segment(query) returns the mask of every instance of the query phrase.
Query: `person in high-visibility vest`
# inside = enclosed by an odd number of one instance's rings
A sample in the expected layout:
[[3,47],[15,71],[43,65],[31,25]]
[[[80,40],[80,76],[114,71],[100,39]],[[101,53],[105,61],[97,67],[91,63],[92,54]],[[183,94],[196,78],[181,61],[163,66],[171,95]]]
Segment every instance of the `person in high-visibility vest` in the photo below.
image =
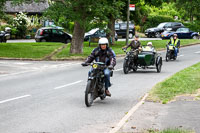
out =
[[179,41],[178,36],[179,35],[175,34],[174,33],[173,38],[171,38],[168,44],[170,45],[171,44],[175,46],[175,51],[174,52],[176,58],[179,51],[180,45],[180,39]]

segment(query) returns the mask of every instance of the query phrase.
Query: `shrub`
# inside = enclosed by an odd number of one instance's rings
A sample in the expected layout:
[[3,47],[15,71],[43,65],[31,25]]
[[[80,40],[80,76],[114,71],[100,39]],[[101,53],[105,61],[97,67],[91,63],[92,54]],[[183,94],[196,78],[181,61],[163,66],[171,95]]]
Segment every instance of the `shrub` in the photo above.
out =
[[137,32],[141,32],[141,28],[138,24],[137,26],[136,24],[135,29]]
[[184,26],[188,28],[193,31],[198,32],[200,32],[200,22],[198,21],[193,21],[195,22],[191,22],[189,23],[183,22]]

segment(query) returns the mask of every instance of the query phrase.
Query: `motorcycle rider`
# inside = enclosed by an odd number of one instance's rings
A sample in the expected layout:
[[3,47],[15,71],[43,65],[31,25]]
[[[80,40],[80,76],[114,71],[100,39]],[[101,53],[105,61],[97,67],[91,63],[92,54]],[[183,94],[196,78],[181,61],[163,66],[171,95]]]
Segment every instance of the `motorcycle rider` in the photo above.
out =
[[[121,48],[124,49],[128,49],[126,48],[131,47],[131,50],[134,50],[132,51],[137,50],[135,53],[135,61],[137,61],[138,55],[140,50],[141,51],[142,50],[140,41],[139,40],[139,36],[137,35],[135,35],[135,37],[133,41],[130,41],[132,42],[128,45]],[[135,62],[135,63],[136,63],[137,62]]]
[[169,46],[171,44],[175,46],[174,53],[175,57],[177,57],[178,51],[179,53],[180,43],[180,39],[179,41],[178,36],[179,35],[175,34],[174,33],[173,38],[171,38],[168,44]]
[[[88,56],[88,57],[84,63],[82,63],[82,66],[87,66],[89,62],[90,63],[93,62],[95,60],[97,62],[103,62],[109,67],[105,69],[104,68],[105,82],[105,92],[107,96],[111,96],[111,94],[108,89],[108,87],[112,86],[111,85],[110,80],[111,71],[114,67],[116,64],[116,60],[115,56],[116,56],[114,52],[111,48],[109,48],[108,44],[108,39],[106,38],[100,38],[98,43],[99,45],[98,47],[93,50],[90,56]],[[92,68],[89,72],[89,76],[90,74],[92,70]]]

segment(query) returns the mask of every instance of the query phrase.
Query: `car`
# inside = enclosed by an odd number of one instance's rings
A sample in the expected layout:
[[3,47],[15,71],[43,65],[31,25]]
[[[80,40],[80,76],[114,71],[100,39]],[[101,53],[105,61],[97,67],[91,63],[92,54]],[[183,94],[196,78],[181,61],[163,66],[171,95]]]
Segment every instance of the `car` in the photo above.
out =
[[179,28],[183,28],[185,26],[181,23],[175,22],[163,22],[165,23],[160,23],[157,27],[151,28],[147,28],[149,29],[145,30],[145,35],[150,38],[153,37],[160,38],[161,33],[165,31],[166,30],[171,31],[175,31]]
[[[105,30],[99,29],[100,28],[96,28],[89,31],[90,32],[85,33],[84,40],[85,41],[89,41],[91,39],[97,38],[98,39],[102,37],[106,37],[106,33]],[[115,35],[115,41],[119,40],[118,39],[116,32]]]
[[70,43],[72,39],[72,36],[69,34],[63,31],[63,28],[57,27],[43,27],[39,29],[38,29],[36,33],[35,38],[36,42],[55,42]]
[[[115,30],[118,36],[122,36],[120,37],[125,38],[126,37],[127,23],[115,23]],[[129,38],[132,39],[134,37],[135,33],[135,25],[131,23],[129,23]]]
[[174,35],[172,34],[177,34],[178,36],[178,38],[183,39],[198,39],[199,37],[198,33],[196,32],[191,31],[189,28],[180,28],[175,31],[177,32],[167,31],[166,31],[161,34],[161,38],[164,39],[169,39]]

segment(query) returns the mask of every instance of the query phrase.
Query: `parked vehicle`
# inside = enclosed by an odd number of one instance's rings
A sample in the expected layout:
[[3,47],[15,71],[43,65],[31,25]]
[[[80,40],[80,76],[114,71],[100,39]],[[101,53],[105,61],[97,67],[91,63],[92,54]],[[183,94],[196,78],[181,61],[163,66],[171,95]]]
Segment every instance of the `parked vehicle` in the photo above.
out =
[[[127,23],[115,23],[115,30],[118,36],[122,36],[120,37],[125,38],[126,37]],[[135,33],[135,28],[134,24],[130,23],[129,26],[129,38],[132,39],[134,37]]]
[[95,62],[90,64],[92,66],[92,70],[88,78],[87,84],[85,92],[85,103],[87,107],[90,107],[93,103],[93,102],[96,98],[100,97],[101,100],[104,100],[106,98],[105,87],[105,83],[104,70],[106,67],[105,63],[99,62]]
[[62,28],[52,27],[45,27],[38,29],[38,31],[36,33],[35,38],[36,42],[55,42],[70,43],[72,39],[72,36],[69,34],[65,32],[64,32]]
[[10,40],[10,30],[11,30],[8,26],[7,28],[6,26],[5,31],[0,31],[0,43],[1,43],[5,42],[6,43],[9,38]]
[[[147,68],[156,69],[159,74],[161,72],[162,62],[162,57],[157,53],[152,51],[146,50],[148,51],[144,50],[138,54],[138,58],[134,57],[136,56],[135,52],[137,51],[131,51],[127,52],[125,49],[124,52],[126,52],[126,57],[124,58],[123,69],[124,73],[127,74],[130,70],[137,71],[138,68],[147,69]],[[143,47],[143,49],[148,49],[144,47]],[[137,61],[134,61],[135,60]],[[134,63],[135,62],[137,63]]]
[[[89,39],[97,38],[98,39],[102,37],[106,37],[106,33],[105,30],[102,30],[98,28],[96,28],[89,31],[90,32],[85,33],[84,41],[89,41]],[[115,35],[115,41],[119,40],[118,39],[116,32]]]
[[199,38],[199,34],[196,32],[191,31],[189,28],[180,28],[178,29],[174,32],[170,31],[166,31],[161,34],[161,38],[164,39],[168,39],[172,37],[174,35],[172,34],[177,34],[178,36],[178,38],[183,39],[198,39]]
[[175,31],[179,28],[181,28],[185,26],[181,23],[173,22],[166,22],[164,23],[160,23],[157,27],[151,28],[147,28],[149,29],[145,30],[145,35],[150,38],[153,37],[159,38],[161,37],[161,33],[165,31],[165,30],[170,31]]
[[175,60],[176,60],[177,56],[176,58],[174,51],[175,53],[175,46],[171,44],[170,45],[166,45],[167,49],[166,56],[166,60],[167,62],[172,59]]

